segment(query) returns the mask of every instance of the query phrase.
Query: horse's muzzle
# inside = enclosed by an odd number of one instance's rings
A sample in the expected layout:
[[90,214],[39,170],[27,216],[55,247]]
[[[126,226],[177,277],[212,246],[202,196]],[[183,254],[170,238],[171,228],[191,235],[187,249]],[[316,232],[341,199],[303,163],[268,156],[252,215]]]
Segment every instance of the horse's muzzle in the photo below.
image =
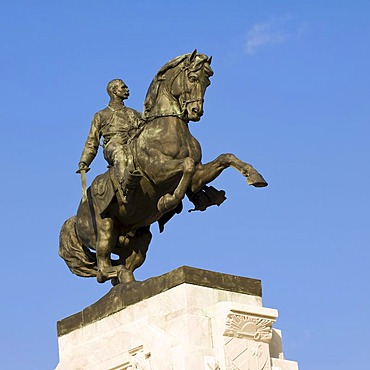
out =
[[204,112],[203,109],[203,104],[199,102],[193,102],[188,105],[187,110],[189,120],[194,121],[199,121],[201,117],[202,117]]

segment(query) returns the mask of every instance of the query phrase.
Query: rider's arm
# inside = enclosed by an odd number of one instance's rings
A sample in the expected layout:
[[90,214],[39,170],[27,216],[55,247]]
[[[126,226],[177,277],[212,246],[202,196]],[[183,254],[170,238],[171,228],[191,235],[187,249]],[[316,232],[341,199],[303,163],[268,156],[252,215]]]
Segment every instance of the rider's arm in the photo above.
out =
[[100,132],[101,124],[101,115],[98,113],[96,113],[92,121],[90,131],[87,138],[80,160],[79,165],[79,169],[82,169],[83,166],[88,168],[91,163],[95,157],[97,153],[99,146],[101,134]]

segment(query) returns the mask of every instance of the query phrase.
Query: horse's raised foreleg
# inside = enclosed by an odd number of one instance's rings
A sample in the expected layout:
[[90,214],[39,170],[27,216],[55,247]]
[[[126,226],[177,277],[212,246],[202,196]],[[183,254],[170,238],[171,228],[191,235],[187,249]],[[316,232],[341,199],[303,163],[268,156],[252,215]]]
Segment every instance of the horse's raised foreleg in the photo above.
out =
[[117,230],[112,219],[108,218],[98,219],[98,234],[96,246],[96,254],[98,271],[97,276],[97,282],[102,283],[117,276],[121,276],[120,280],[125,280],[125,282],[133,281],[134,279],[132,273],[126,269],[123,265],[116,266],[112,266],[111,257],[111,253],[116,245],[118,236]]
[[162,170],[166,172],[168,177],[176,176],[179,172],[183,174],[176,188],[172,194],[166,194],[161,197],[157,203],[157,207],[160,212],[165,213],[175,208],[184,197],[187,190],[191,182],[193,175],[195,171],[195,164],[194,160],[189,157],[182,160],[174,160],[167,162],[167,164]]
[[191,183],[190,190],[195,193],[199,191],[203,186],[211,182],[219,176],[223,170],[229,167],[232,167],[239,171],[242,175],[246,177],[247,184],[257,187],[262,187],[267,186],[267,182],[263,178],[251,165],[242,161],[232,154],[227,153],[219,155],[216,159],[206,164],[201,164],[201,163],[196,166],[196,170],[193,176]]

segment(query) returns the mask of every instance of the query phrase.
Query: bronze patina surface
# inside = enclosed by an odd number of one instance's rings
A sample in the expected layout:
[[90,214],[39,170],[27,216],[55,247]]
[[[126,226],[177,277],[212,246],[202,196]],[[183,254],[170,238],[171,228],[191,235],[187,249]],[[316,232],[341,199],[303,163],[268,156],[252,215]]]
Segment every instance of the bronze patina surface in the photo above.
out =
[[58,336],[61,336],[86,325],[100,320],[131,305],[159,294],[184,283],[245,294],[262,297],[261,281],[260,280],[225,274],[183,266],[161,276],[154,277],[142,282],[134,282],[130,284],[119,284],[114,287],[104,296],[99,300],[82,311],[64,319],[58,322]]
[[[143,114],[125,106],[123,102],[129,95],[128,86],[120,79],[112,80],[106,88],[110,98],[109,105],[94,116],[77,171],[82,174],[83,196],[76,215],[68,219],[61,228],[59,253],[73,273],[85,277],[96,277],[99,283],[111,280],[113,284],[134,282],[133,271],[144,262],[151,238],[150,225],[158,221],[161,233],[166,223],[175,215],[182,211],[182,200],[186,195],[194,205],[194,210],[204,211],[210,205],[220,205],[225,199],[225,192],[207,185],[220,175],[225,168],[233,167],[245,177],[248,184],[257,187],[267,186],[266,180],[251,166],[230,153],[222,154],[209,163],[203,164],[200,143],[190,134],[189,121],[199,121],[203,113],[204,96],[212,75],[211,58],[196,51],[176,57],[164,65],[155,76],[147,92]],[[107,172],[95,178],[90,187],[86,190],[86,173],[97,152],[101,139],[104,156],[110,167]],[[110,259],[112,253],[119,257],[115,260]]]

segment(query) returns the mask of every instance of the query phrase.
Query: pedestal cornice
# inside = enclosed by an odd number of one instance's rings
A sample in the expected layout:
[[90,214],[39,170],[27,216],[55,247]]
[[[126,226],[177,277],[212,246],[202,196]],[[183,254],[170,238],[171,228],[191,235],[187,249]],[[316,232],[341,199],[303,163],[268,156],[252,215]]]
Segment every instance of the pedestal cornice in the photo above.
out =
[[140,282],[136,282],[129,284],[120,284],[114,287],[104,296],[99,300],[81,311],[58,322],[57,325],[59,337],[113,314],[127,307],[161,293],[182,284],[189,284],[238,293],[262,297],[261,280],[203,270],[187,266],[182,266],[168,273]]

